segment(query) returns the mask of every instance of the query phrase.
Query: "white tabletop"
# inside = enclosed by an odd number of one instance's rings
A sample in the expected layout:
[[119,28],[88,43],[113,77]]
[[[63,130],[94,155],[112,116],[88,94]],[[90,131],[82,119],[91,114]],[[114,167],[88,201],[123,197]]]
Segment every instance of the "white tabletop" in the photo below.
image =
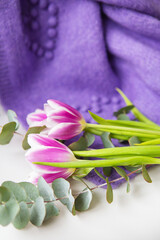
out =
[[[11,225],[4,227],[0,226],[0,239],[5,240],[13,239],[14,240],[42,240],[46,239],[67,240],[73,240],[90,239],[95,240],[99,239],[110,240],[139,240],[143,239],[148,240],[160,240],[160,173],[159,175],[160,165],[149,170],[153,183],[149,184],[144,181],[141,175],[138,175],[135,179],[131,180],[131,189],[130,193],[126,193],[126,184],[122,184],[118,189],[114,190],[114,200],[112,204],[108,204],[105,199],[105,189],[99,189],[94,192],[93,199],[90,209],[88,211],[72,216],[71,214],[65,207],[58,203],[60,210],[60,216],[55,217],[46,224],[38,228],[30,224],[23,230],[17,230]],[[24,155],[25,151],[21,147],[21,137],[17,135],[14,137],[9,145],[0,146],[0,185],[3,181],[10,180],[17,182],[26,180],[30,172],[30,167],[25,160]],[[6,118],[4,111],[0,107],[0,125],[5,122]],[[79,183],[73,186],[74,192],[76,192],[84,188],[83,184]],[[93,183],[88,182],[92,187]]]

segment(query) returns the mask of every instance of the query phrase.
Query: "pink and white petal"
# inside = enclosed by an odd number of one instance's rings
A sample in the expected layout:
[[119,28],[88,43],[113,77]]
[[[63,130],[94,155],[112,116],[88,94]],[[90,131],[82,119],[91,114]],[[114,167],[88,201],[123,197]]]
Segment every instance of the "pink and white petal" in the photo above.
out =
[[47,116],[43,110],[37,109],[35,112],[28,114],[26,119],[28,124],[31,125],[35,125],[35,123],[38,127],[39,126],[43,124],[44,126],[44,121],[46,120]]
[[66,146],[58,141],[57,141],[54,139],[50,137],[40,134],[29,134],[28,137],[28,142],[31,147],[35,147],[36,148],[38,146],[45,146],[57,148],[60,148],[66,151],[70,149],[66,148],[68,147]]
[[66,169],[60,172],[54,173],[48,173],[36,172],[32,172],[29,177],[28,180],[28,181],[34,183],[32,184],[37,184],[39,177],[41,177],[41,176],[45,179],[47,183],[52,183],[55,179],[59,178],[63,178],[66,179],[74,173],[75,169]]
[[51,129],[48,134],[51,137],[61,140],[67,140],[73,138],[75,136],[76,136],[81,133],[82,129],[82,125],[77,123],[76,124],[74,123],[61,123]]
[[72,121],[76,122],[81,120],[82,116],[81,115],[81,119],[80,116],[77,116],[67,111],[65,110],[67,109],[57,109],[59,110],[54,110],[47,113],[47,117],[49,117],[53,119],[68,119]]
[[33,164],[33,162],[51,162],[49,163],[56,162],[65,162],[72,161],[76,160],[72,152],[69,149],[69,152],[63,149],[55,148],[44,147],[42,150],[42,148],[38,149],[29,149],[25,156],[27,161],[30,163],[34,170],[35,169],[36,169],[40,171],[47,172],[60,171],[63,169],[61,168],[41,165]]
[[63,108],[67,110],[65,111],[71,112],[69,113],[73,114],[78,117],[81,118],[81,114],[74,108],[67,104],[61,102],[57,100],[50,99],[46,102],[54,109],[56,109]]

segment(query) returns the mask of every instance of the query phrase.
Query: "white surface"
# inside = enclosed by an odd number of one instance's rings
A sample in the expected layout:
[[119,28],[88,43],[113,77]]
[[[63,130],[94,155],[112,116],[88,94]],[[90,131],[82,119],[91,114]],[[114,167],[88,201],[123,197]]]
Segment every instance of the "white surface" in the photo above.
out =
[[[11,239],[16,240],[42,240],[46,239],[67,240],[73,240],[90,239],[95,240],[99,239],[120,240],[160,240],[160,173],[159,175],[160,168],[159,166],[149,170],[153,183],[151,184],[146,183],[140,175],[131,181],[131,192],[126,195],[126,184],[124,184],[114,191],[114,201],[110,206],[105,199],[105,189],[95,190],[91,207],[88,211],[72,216],[59,202],[60,211],[60,215],[56,217],[46,224],[39,228],[37,228],[30,224],[23,230],[17,230],[11,225],[4,227],[0,226],[0,240],[7,240]],[[0,146],[0,184],[6,180],[11,180],[17,182],[26,180],[30,171],[29,165],[25,162],[24,153],[21,147],[21,137],[17,135],[9,145]],[[0,111],[0,125],[5,121],[6,117],[1,108]],[[73,186],[75,192],[81,190],[84,186],[80,184]]]

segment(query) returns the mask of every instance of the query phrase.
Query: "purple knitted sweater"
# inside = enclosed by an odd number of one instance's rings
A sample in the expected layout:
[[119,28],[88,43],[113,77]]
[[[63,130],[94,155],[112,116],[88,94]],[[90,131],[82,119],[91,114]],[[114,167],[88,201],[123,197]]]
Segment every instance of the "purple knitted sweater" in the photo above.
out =
[[[123,105],[115,90],[115,86],[121,88],[125,93],[142,112],[152,120],[159,123],[160,95],[160,0],[154,0],[55,0],[0,0],[0,96],[2,103],[6,109],[10,108],[16,111],[22,123],[27,126],[25,120],[27,114],[33,111],[37,108],[42,108],[44,102],[50,98],[59,100],[71,105],[79,110],[83,114],[87,121],[91,120],[86,110],[90,109],[104,118],[112,118],[112,113]],[[101,181],[92,173],[89,177],[96,183]],[[112,173],[112,179],[116,175]]]

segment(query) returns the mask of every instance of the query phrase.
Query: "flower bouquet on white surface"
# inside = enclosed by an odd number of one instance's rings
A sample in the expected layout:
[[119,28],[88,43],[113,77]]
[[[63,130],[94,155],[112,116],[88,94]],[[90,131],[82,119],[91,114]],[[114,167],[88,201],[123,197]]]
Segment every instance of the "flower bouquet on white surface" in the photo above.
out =
[[[29,221],[36,226],[41,226],[42,223],[52,217],[59,215],[59,210],[55,203],[58,201],[65,205],[70,212],[75,215],[77,211],[84,211],[89,209],[92,199],[92,192],[99,187],[106,187],[106,199],[109,204],[113,201],[113,191],[111,183],[125,179],[127,183],[127,193],[130,189],[130,176],[137,173],[141,173],[147,182],[152,182],[147,170],[149,165],[160,164],[160,126],[151,121],[140,112],[124,94],[121,90],[117,89],[125,101],[127,106],[114,113],[117,118],[116,120],[107,120],[89,111],[96,124],[87,123],[80,112],[68,105],[56,100],[48,100],[43,109],[38,109],[28,115],[27,120],[29,127],[22,141],[22,146],[26,151],[25,157],[32,169],[32,171],[27,182],[16,183],[11,181],[6,181],[1,184],[0,189],[0,224],[5,226],[11,223],[18,229],[22,229],[27,225]],[[19,123],[15,112],[9,109],[8,114],[9,123],[1,127],[0,140],[0,145],[9,144],[14,134],[18,134]],[[86,182],[85,178],[91,171],[95,171],[98,176],[104,180],[103,184],[90,188]],[[83,183],[85,187],[81,192],[72,194],[70,178]],[[93,148],[96,135],[102,140],[103,148],[99,149]],[[109,179],[113,167],[120,177],[111,181]],[[67,144],[67,140],[74,139],[75,136],[79,136],[78,141]],[[121,144],[115,148],[112,139],[117,139]],[[136,119],[130,120],[127,114],[131,111]],[[97,167],[103,168],[103,173],[99,172]],[[127,142],[127,146],[122,144]]]

